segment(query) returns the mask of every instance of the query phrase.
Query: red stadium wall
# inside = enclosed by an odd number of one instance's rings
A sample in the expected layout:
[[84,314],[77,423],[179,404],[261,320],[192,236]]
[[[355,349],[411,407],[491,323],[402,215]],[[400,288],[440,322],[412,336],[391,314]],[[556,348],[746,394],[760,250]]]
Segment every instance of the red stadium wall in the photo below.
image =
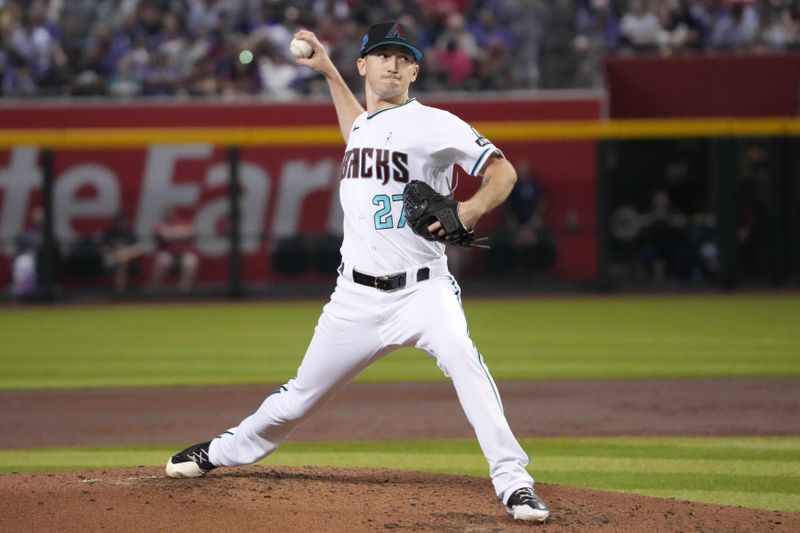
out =
[[743,117],[796,116],[798,112],[798,92],[800,88],[800,56],[796,55],[767,55],[693,56],[666,58],[657,57],[609,58],[605,62],[610,118],[726,117]]
[[[212,284],[227,281],[227,248],[225,228],[227,185],[226,149],[208,144],[180,145],[154,145],[141,149],[56,150],[55,157],[55,231],[62,245],[82,235],[99,232],[108,225],[114,213],[122,208],[131,214],[137,234],[148,235],[167,207],[175,206],[193,217],[198,235],[196,244],[202,258],[200,282]],[[336,191],[343,147],[319,146],[244,148],[241,152],[243,196],[243,264],[246,283],[270,282],[276,277],[270,270],[269,251],[275,238],[300,232],[307,234],[340,233],[341,218]],[[53,128],[155,127],[336,125],[335,113],[330,103],[304,104],[215,105],[131,105],[127,104],[19,106],[0,108],[0,129]],[[559,260],[553,273],[566,279],[587,280],[595,278],[597,266],[596,211],[596,144],[590,141],[498,143],[512,162],[526,158],[545,189],[549,208],[546,221],[558,236]],[[0,153],[0,285],[8,285],[14,237],[26,226],[33,208],[41,203],[41,172],[38,147],[20,147]],[[598,119],[602,108],[599,98],[555,100],[461,101],[424,101],[454,112],[468,121]],[[457,196],[462,198],[477,189],[478,180],[462,175]],[[480,226],[486,232],[502,221],[502,210],[498,210]],[[578,220],[581,225],[567,229],[567,219]]]

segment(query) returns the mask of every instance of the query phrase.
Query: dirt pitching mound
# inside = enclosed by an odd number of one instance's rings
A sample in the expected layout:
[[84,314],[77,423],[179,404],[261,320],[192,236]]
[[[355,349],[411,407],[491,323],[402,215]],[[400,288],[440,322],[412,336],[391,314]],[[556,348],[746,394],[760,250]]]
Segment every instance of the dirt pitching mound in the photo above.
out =
[[545,525],[513,522],[493,495],[491,484],[487,479],[382,470],[268,467],[253,466],[213,472],[203,479],[177,480],[166,478],[161,468],[145,467],[75,473],[0,475],[0,501],[7,503],[0,514],[0,530],[5,532],[58,531],[271,531],[336,531],[349,532],[395,530],[428,531],[611,531],[620,532],[696,531],[701,532],[800,531],[800,515],[712,505],[542,484],[536,489],[551,506],[551,517]]

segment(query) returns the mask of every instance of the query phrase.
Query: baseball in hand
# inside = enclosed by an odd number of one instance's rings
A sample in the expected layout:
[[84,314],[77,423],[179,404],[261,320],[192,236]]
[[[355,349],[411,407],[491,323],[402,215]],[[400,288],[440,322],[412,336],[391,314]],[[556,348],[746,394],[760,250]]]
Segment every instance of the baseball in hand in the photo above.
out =
[[313,49],[311,45],[306,41],[294,38],[290,44],[290,50],[292,54],[296,59],[307,58],[311,57],[313,53]]

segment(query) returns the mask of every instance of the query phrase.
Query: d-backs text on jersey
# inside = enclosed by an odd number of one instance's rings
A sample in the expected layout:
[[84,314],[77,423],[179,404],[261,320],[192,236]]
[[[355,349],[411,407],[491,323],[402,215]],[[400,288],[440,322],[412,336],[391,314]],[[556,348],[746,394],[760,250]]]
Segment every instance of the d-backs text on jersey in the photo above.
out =
[[341,179],[354,178],[374,178],[385,184],[391,179],[398,182],[405,183],[409,181],[408,154],[403,152],[363,147],[365,148],[354,148],[345,152],[342,162],[341,171]]

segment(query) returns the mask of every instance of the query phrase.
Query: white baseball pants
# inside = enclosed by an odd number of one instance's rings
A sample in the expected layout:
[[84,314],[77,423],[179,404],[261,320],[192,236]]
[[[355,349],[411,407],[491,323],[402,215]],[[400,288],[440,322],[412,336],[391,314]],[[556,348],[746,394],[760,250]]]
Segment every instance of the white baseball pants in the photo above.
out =
[[296,377],[267,398],[255,412],[243,420],[238,427],[230,429],[212,441],[209,453],[210,462],[218,466],[233,466],[254,463],[272,453],[302,421],[326,403],[367,366],[399,347],[414,346],[430,354],[454,385],[461,405],[474,431],[490,467],[490,474],[497,496],[505,502],[516,489],[534,484],[525,467],[530,460],[513,435],[506,419],[495,383],[469,335],[467,324],[460,301],[460,288],[442,260],[430,266],[430,279],[416,282],[417,268],[409,269],[405,287],[391,293],[354,283],[350,267],[346,266],[339,277],[331,300],[325,306]]

